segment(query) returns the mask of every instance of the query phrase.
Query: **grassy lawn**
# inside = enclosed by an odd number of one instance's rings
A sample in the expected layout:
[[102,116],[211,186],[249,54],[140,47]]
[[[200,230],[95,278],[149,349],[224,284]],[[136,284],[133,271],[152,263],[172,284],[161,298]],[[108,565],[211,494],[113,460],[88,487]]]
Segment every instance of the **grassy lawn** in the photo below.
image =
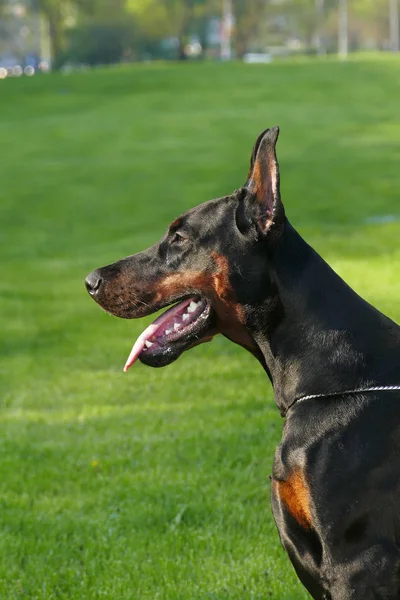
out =
[[221,338],[193,350],[167,369],[153,370],[137,364],[126,376],[121,372],[128,352],[145,323],[119,320],[103,313],[88,297],[82,282],[88,271],[140,250],[157,240],[175,215],[202,201],[229,192],[243,183],[253,142],[263,127],[281,125],[279,149],[283,197],[290,220],[352,286],[394,319],[400,321],[400,60],[371,58],[346,63],[305,61],[267,65],[150,65],[65,76],[58,75],[0,82],[0,136],[2,148],[0,179],[1,324],[0,469],[0,599],[63,599],[285,600],[306,598],[281,547],[270,512],[268,477],[282,425],[268,380],[250,355]]

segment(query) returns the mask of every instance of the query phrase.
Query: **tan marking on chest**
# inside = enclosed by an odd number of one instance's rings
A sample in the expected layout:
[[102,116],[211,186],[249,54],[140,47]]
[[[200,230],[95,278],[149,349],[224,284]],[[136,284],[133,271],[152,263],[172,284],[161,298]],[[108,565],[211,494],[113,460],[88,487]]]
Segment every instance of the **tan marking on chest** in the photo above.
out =
[[301,470],[295,470],[286,481],[274,480],[273,482],[274,490],[287,510],[298,523],[303,527],[308,529],[312,527],[312,521],[310,505],[310,496],[307,484],[305,479],[304,474]]

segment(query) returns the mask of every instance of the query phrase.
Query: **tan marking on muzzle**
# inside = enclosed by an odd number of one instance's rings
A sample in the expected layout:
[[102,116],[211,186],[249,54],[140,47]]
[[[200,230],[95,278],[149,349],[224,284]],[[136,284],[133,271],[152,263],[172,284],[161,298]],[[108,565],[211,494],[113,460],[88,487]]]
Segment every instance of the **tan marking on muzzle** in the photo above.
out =
[[255,343],[246,328],[244,308],[237,302],[234,290],[230,282],[230,270],[228,258],[223,255],[214,252],[210,255],[216,267],[210,272],[191,272],[175,273],[168,275],[156,285],[155,303],[162,303],[169,298],[183,296],[187,294],[194,293],[208,297],[217,316],[219,332],[225,335],[233,341],[251,350],[255,348]]
[[163,279],[157,283],[154,301],[156,303],[162,302],[169,297],[178,296],[182,296],[188,293],[192,293],[194,289],[200,293],[203,291],[208,293],[210,289],[209,275],[196,272],[187,272],[185,273],[175,273],[168,275]]
[[169,297],[182,296],[195,290],[200,294],[211,297],[214,301],[216,310],[220,307],[222,313],[228,314],[233,310],[237,318],[242,322],[243,314],[242,308],[236,301],[235,294],[230,282],[229,275],[229,260],[223,255],[213,252],[211,256],[215,264],[216,268],[213,272],[191,272],[175,273],[168,275],[162,280],[158,282],[156,288],[155,303],[160,302]]

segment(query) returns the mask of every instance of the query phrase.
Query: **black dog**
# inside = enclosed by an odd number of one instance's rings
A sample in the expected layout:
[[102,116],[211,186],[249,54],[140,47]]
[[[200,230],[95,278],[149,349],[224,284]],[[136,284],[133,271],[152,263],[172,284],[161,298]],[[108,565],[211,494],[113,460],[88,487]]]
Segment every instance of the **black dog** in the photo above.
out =
[[85,281],[90,294],[104,309],[122,318],[139,318],[176,302],[137,339],[125,368],[139,358],[145,365],[160,367],[173,362],[186,350],[220,333],[247,349],[260,361],[273,384],[277,406],[286,418],[282,441],[275,454],[272,481],[272,508],[280,536],[301,581],[315,599],[349,600],[400,599],[400,327],[362,299],[338,277],[314,250],[309,247],[287,221],[280,197],[278,166],[275,151],[279,128],[263,131],[256,142],[246,185],[231,195],[202,204],[175,220],[162,240],[148,250],[92,272]]

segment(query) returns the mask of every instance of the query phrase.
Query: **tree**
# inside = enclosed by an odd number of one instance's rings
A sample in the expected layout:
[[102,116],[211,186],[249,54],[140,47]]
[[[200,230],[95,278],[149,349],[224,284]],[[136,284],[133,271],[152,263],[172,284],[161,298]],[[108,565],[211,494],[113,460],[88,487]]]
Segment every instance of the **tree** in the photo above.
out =
[[113,18],[105,20],[103,16],[100,20],[96,19],[91,19],[87,20],[70,30],[68,38],[68,45],[65,54],[60,62],[67,62],[88,64],[92,66],[117,63],[125,58],[130,58],[140,44],[140,38],[137,33],[133,19],[116,20]]
[[40,10],[45,16],[47,18],[49,29],[50,47],[51,55],[53,59],[58,56],[62,48],[64,25],[65,18],[67,17],[66,4],[63,0],[40,0],[40,6],[38,0],[32,0],[32,4],[35,11]]
[[389,4],[388,0],[353,0],[347,2],[348,6],[348,27],[349,47],[357,48],[367,44],[369,48],[376,47],[376,48],[383,47],[387,48],[389,35],[388,26],[388,12]]
[[326,19],[333,7],[337,7],[338,0],[286,0],[281,4],[277,4],[275,10],[280,14],[284,15],[287,23],[286,28],[288,33],[293,37],[301,40],[307,49],[314,47],[319,54],[324,54],[326,50],[326,41],[324,33],[324,28]]
[[64,47],[66,25],[69,20],[75,20],[79,13],[99,17],[106,17],[110,15],[116,17],[124,12],[125,8],[125,0],[28,0],[28,6],[33,13],[42,13],[46,18],[48,23],[51,55],[53,59],[57,58],[60,54]]
[[151,37],[161,39],[171,37],[178,39],[178,58],[182,59],[186,58],[184,50],[189,38],[194,22],[204,16],[213,4],[217,4],[216,0],[128,0],[127,5],[129,9],[136,14],[140,21],[144,31]]
[[235,21],[235,30],[234,41],[237,55],[240,59],[249,50],[252,43],[257,40],[260,32],[266,21],[268,2],[265,0],[233,0],[233,10]]
[[178,39],[178,57],[181,61],[186,58],[185,51],[185,45],[187,45],[191,22],[193,17],[194,0],[163,0],[167,12],[171,23],[176,23],[176,36]]

